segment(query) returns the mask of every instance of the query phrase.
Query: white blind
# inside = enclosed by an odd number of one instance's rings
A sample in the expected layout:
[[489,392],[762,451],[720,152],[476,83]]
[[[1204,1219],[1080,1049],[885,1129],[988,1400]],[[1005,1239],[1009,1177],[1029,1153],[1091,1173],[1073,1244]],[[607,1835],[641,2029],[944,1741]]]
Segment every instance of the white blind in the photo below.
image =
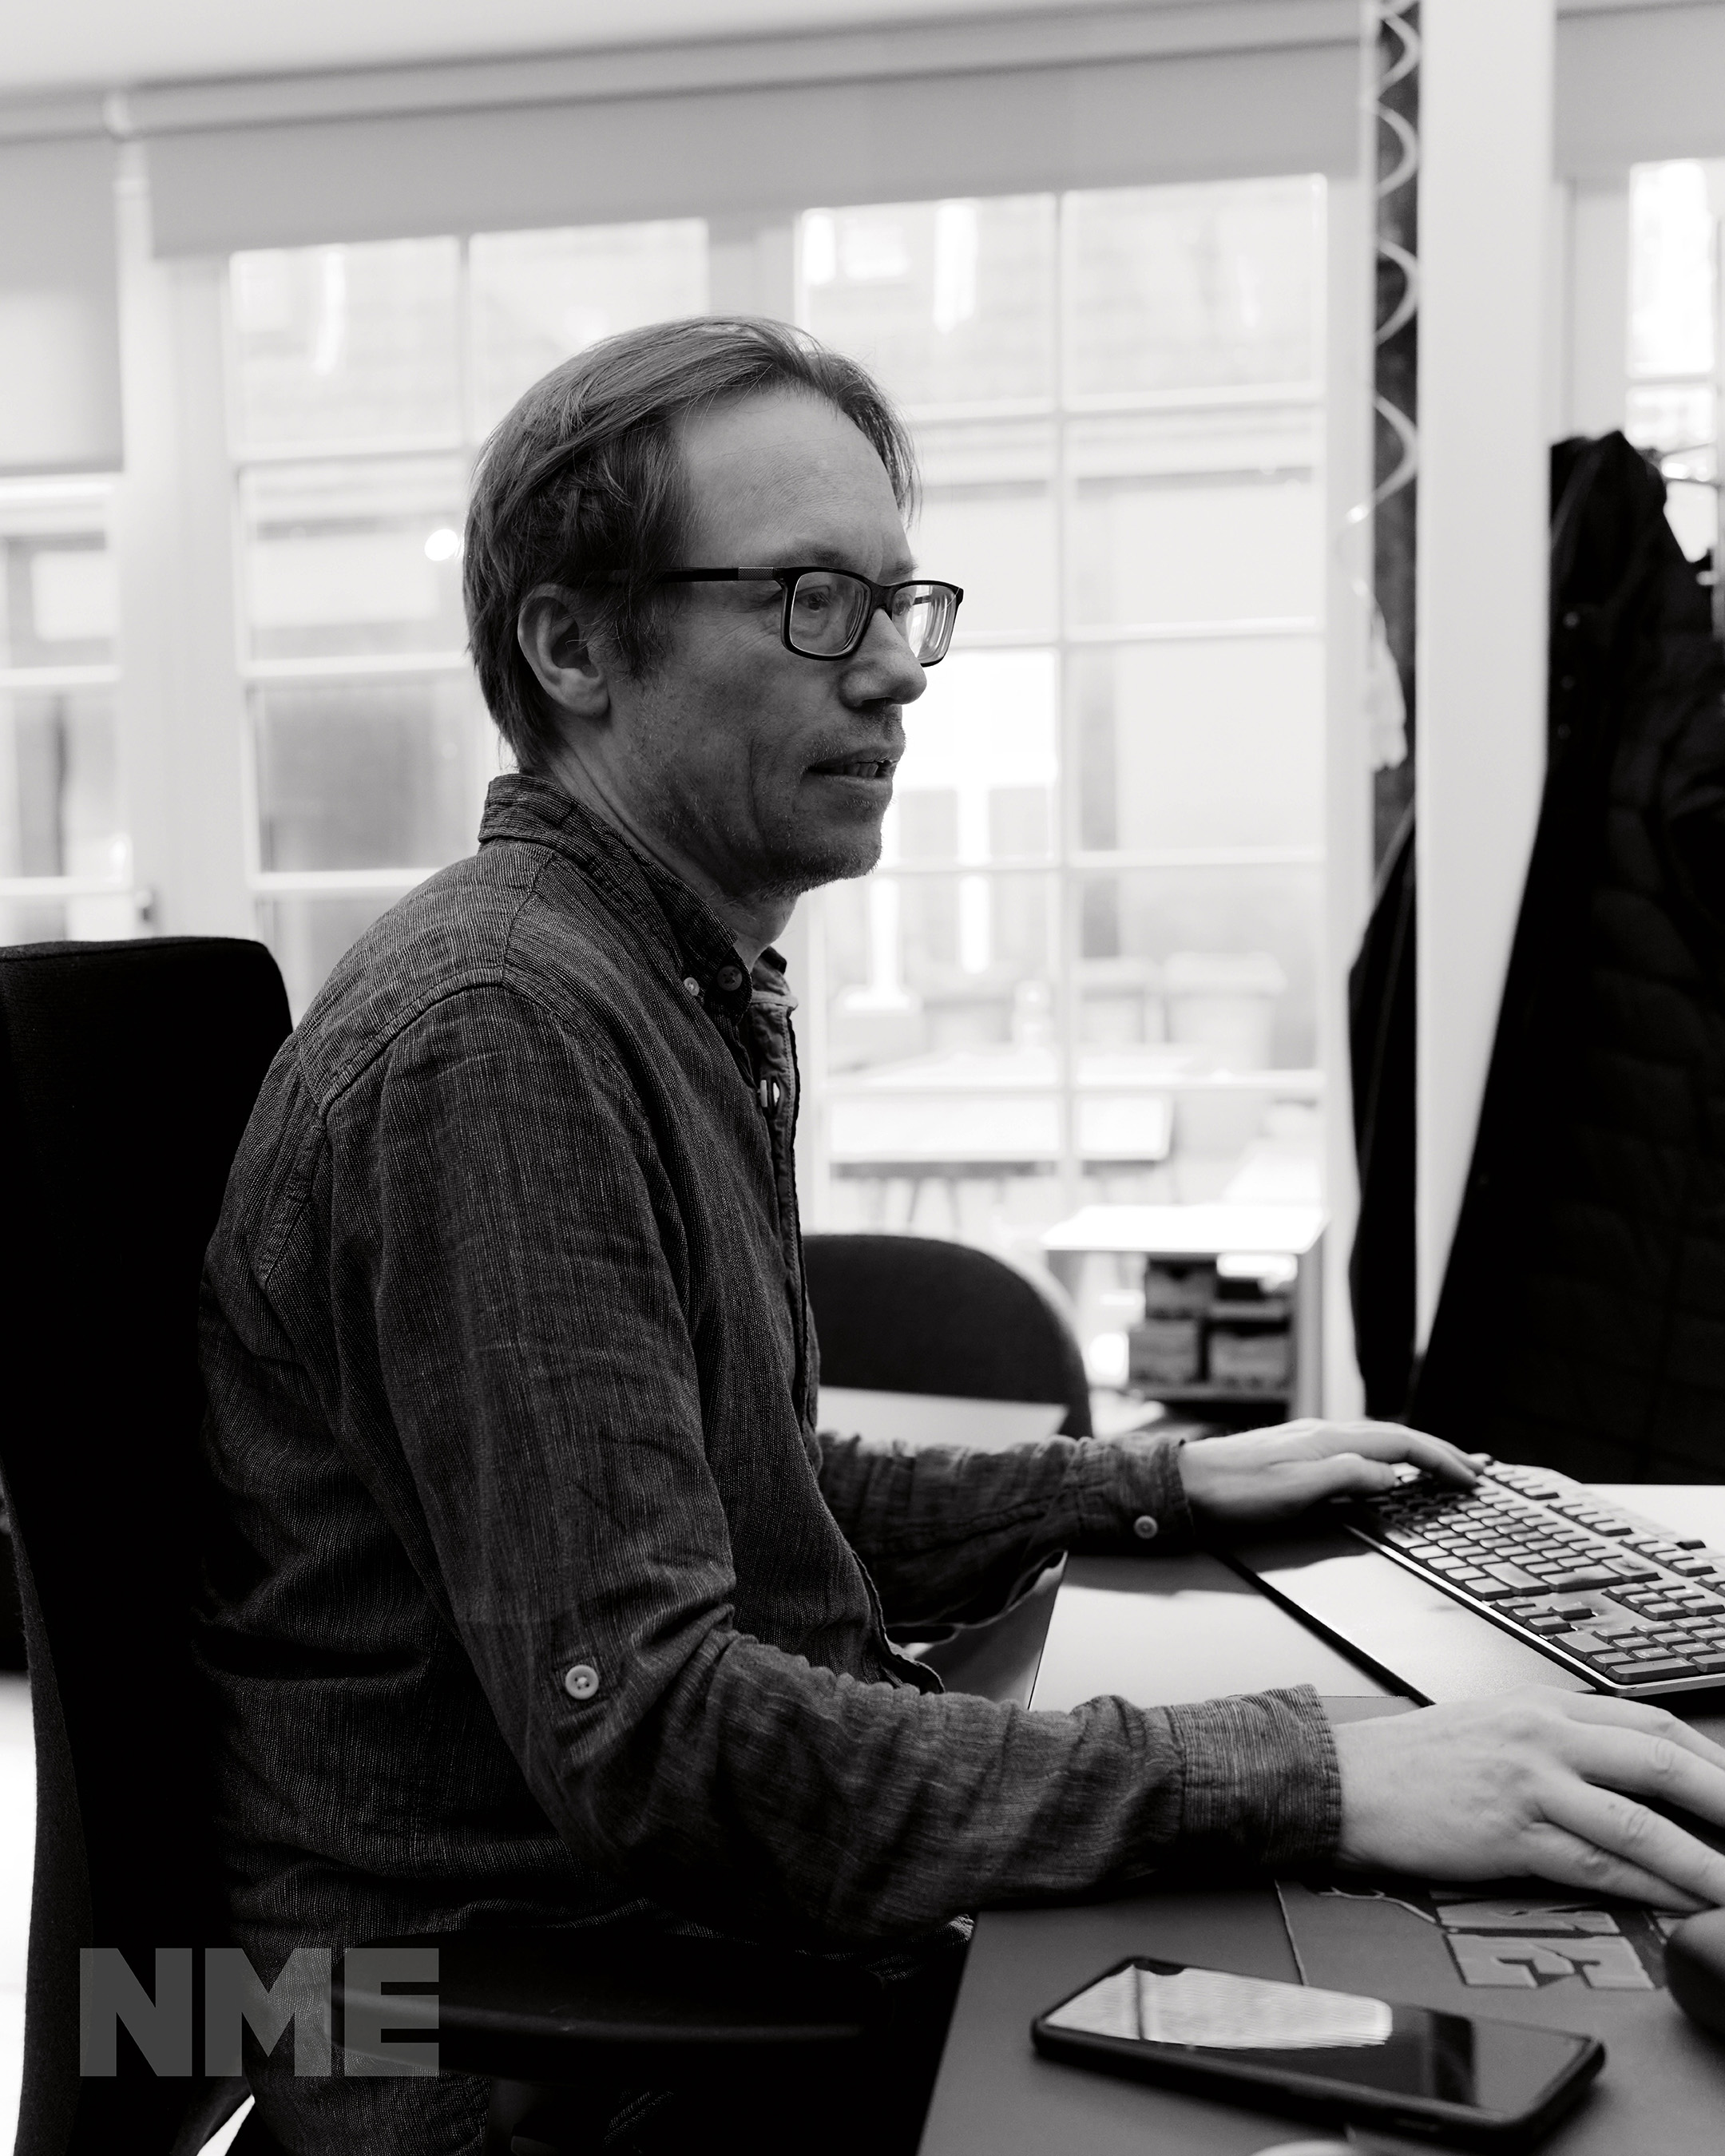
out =
[[122,459],[114,198],[115,146],[104,137],[0,141],[0,475],[119,470]]
[[[914,199],[1300,172],[1350,172],[1357,164],[1358,58],[1351,38],[1255,49],[1097,57],[859,80],[767,83],[500,106],[282,119],[261,124],[169,127],[147,136],[156,249],[168,255],[438,233],[799,208],[810,204]],[[1356,19],[1350,5],[1324,18]]]
[[1644,0],[1593,0],[1558,23],[1556,58],[1556,162],[1559,177],[1618,178],[1637,162],[1725,155],[1725,4],[1707,0],[1701,4],[1650,5]]

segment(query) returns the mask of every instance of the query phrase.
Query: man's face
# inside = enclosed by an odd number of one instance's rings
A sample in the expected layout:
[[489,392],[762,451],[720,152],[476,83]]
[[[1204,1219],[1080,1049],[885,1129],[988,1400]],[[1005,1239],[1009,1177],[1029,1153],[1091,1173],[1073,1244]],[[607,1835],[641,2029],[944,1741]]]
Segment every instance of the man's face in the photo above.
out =
[[[927,678],[896,629],[877,610],[857,652],[841,662],[816,660],[788,651],[781,642],[782,588],[766,582],[688,586],[671,600],[665,657],[645,680],[613,682],[613,711],[633,805],[723,889],[739,896],[791,896],[828,880],[863,874],[877,860],[894,769],[904,749],[901,706],[922,695]],[[882,584],[911,577],[915,567],[884,466],[860,431],[823,401],[798,393],[776,393],[740,401],[685,424],[680,433],[691,516],[683,566],[789,565],[840,567]]]

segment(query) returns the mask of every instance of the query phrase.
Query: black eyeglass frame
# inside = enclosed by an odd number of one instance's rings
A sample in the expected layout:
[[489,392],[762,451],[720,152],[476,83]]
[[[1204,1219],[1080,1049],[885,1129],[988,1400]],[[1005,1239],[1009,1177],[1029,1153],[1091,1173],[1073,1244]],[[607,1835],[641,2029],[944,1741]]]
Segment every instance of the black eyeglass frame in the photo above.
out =
[[[952,594],[952,626],[948,628],[947,644],[937,658],[917,661],[925,667],[937,665],[947,654],[959,606],[964,595],[963,588],[941,579],[915,578],[883,585],[831,563],[794,565],[754,565],[723,567],[672,569],[657,572],[646,580],[655,584],[708,582],[775,582],[783,593],[780,627],[782,644],[795,655],[819,662],[840,663],[854,655],[866,637],[875,613],[884,611],[891,618],[891,599],[901,590],[928,588]],[[869,590],[870,603],[853,639],[842,651],[827,653],[810,652],[793,642],[791,634],[792,609],[797,585],[803,577],[813,575],[842,576]],[[629,581],[627,572],[618,572],[594,581],[608,585]]]

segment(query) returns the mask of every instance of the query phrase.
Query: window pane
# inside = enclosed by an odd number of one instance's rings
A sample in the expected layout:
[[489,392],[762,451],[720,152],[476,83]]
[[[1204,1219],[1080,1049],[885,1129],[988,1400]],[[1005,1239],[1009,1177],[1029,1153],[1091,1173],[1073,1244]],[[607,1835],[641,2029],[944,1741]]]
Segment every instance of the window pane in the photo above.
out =
[[1072,655],[1070,682],[1080,748],[1079,804],[1081,842],[1086,850],[1320,845],[1322,839],[1322,645],[1317,635],[1145,644],[1076,652]]
[[65,941],[72,935],[66,901],[0,901],[0,946]]
[[459,435],[461,427],[457,311],[459,277],[459,246],[454,238],[245,253],[233,257],[230,284],[234,336],[234,418],[239,443],[252,447],[345,441],[384,441]]
[[887,856],[967,862],[1046,853],[1052,842],[1054,790],[1057,769],[1056,660],[1052,650],[955,651],[929,675],[924,696],[905,711],[906,745],[885,837]]
[[1629,362],[1631,375],[1707,374],[1713,368],[1715,316],[1713,225],[1702,167],[1691,160],[1633,167],[1630,180],[1631,224]]
[[[1319,1093],[1315,1081],[1317,984],[1322,871],[1317,868],[1137,872],[1086,878],[1081,894],[1085,1016],[1079,1083],[1092,1092],[1134,1084],[1171,1106],[1168,1195],[1180,1202],[1316,1202],[1319,1195]],[[1242,1075],[1269,1070],[1293,1075],[1267,1086],[1242,1084]],[[1125,1004],[1131,1022],[1123,1039],[1119,1011]]]
[[1055,443],[1051,427],[986,423],[961,429],[949,426],[921,430],[918,444],[925,488],[922,515],[913,533],[919,565],[927,573],[958,583],[965,592],[956,633],[960,639],[980,633],[1007,633],[1024,640],[1054,635],[1056,625],[1056,553],[1053,485]]
[[110,666],[114,659],[119,594],[115,583],[115,558],[108,549],[108,489],[87,480],[62,480],[43,490],[0,490],[0,666]]
[[268,871],[439,865],[474,850],[480,806],[481,743],[490,733],[470,677],[453,675],[422,680],[307,686],[270,685],[255,691],[255,732],[261,865]]
[[924,1075],[906,1082],[946,1086],[961,1081],[945,1066],[930,1081],[924,1068],[927,1057],[1033,1049],[1050,1049],[1055,1034],[1050,983],[1058,966],[1055,880],[1048,873],[895,875],[888,868],[862,881],[836,886],[823,901],[832,998],[829,1016],[829,1062],[836,1070],[915,1065]]
[[94,876],[127,881],[131,873],[130,845],[121,827],[112,696],[107,690],[0,692],[0,876]]
[[800,222],[799,249],[800,317],[822,340],[865,362],[897,399],[907,406],[978,405],[1049,398],[1053,392],[1055,216],[1052,197],[1037,196],[809,211]]
[[465,474],[454,458],[255,467],[243,474],[241,492],[244,552],[244,601],[253,656],[268,658],[381,652],[459,650],[466,640],[459,589]]
[[1322,181],[1300,178],[1082,192],[1067,196],[1068,390],[1080,396],[1314,382],[1320,372],[1318,308]]
[[1685,469],[1692,469],[1700,475],[1711,475],[1712,464],[1706,452],[1714,440],[1715,424],[1714,394],[1710,384],[1681,384],[1633,386],[1627,394],[1625,432],[1636,446],[1665,457],[1701,449],[1702,456],[1684,458]]
[[258,903],[259,933],[270,948],[283,974],[292,1017],[296,1023],[335,964],[367,927],[397,901],[393,896],[335,898],[285,896]]
[[0,603],[0,665],[18,668],[110,664],[114,659],[117,598],[112,558],[100,535],[64,538],[17,537],[3,541],[4,593]]
[[[1081,934],[1086,1002],[1095,1005],[1083,1031],[1100,1046],[1121,1030],[1105,1004],[1120,993],[1116,969],[1132,981],[1144,1004],[1137,1022],[1144,1040],[1204,1048],[1229,1069],[1311,1070],[1316,1060],[1317,969],[1322,870],[1314,865],[1163,869],[1088,875],[1080,886]],[[1194,954],[1238,970],[1239,978],[1206,980],[1204,963],[1184,964]]]
[[1073,427],[1068,444],[1072,485],[1069,547],[1074,620],[1079,624],[1136,625],[1257,618],[1317,618],[1322,608],[1322,499],[1312,470],[1314,429],[1310,413],[1291,411],[1243,418],[1230,413],[1197,434],[1163,420],[1095,422]]
[[473,236],[470,249],[475,428],[487,434],[526,388],[559,362],[601,338],[650,322],[703,313],[707,307],[707,239],[704,221],[685,220]]

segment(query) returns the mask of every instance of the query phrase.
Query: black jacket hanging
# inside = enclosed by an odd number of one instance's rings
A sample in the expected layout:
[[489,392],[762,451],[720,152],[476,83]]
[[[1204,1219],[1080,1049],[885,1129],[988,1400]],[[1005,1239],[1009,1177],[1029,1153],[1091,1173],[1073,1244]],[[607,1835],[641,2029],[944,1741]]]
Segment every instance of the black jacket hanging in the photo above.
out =
[[1460,1220],[1409,1419],[1463,1443],[1595,1480],[1716,1481],[1725,1474],[1725,657],[1712,632],[1708,595],[1665,521],[1663,480],[1619,434],[1553,450],[1553,613],[1548,775]]
[[1402,1414],[1409,1394],[1415,1332],[1415,1034],[1417,922],[1414,810],[1410,808],[1394,835],[1383,865],[1366,933],[1349,976],[1350,1064],[1359,1203],[1348,1275],[1357,1355],[1368,1415],[1392,1419]]

